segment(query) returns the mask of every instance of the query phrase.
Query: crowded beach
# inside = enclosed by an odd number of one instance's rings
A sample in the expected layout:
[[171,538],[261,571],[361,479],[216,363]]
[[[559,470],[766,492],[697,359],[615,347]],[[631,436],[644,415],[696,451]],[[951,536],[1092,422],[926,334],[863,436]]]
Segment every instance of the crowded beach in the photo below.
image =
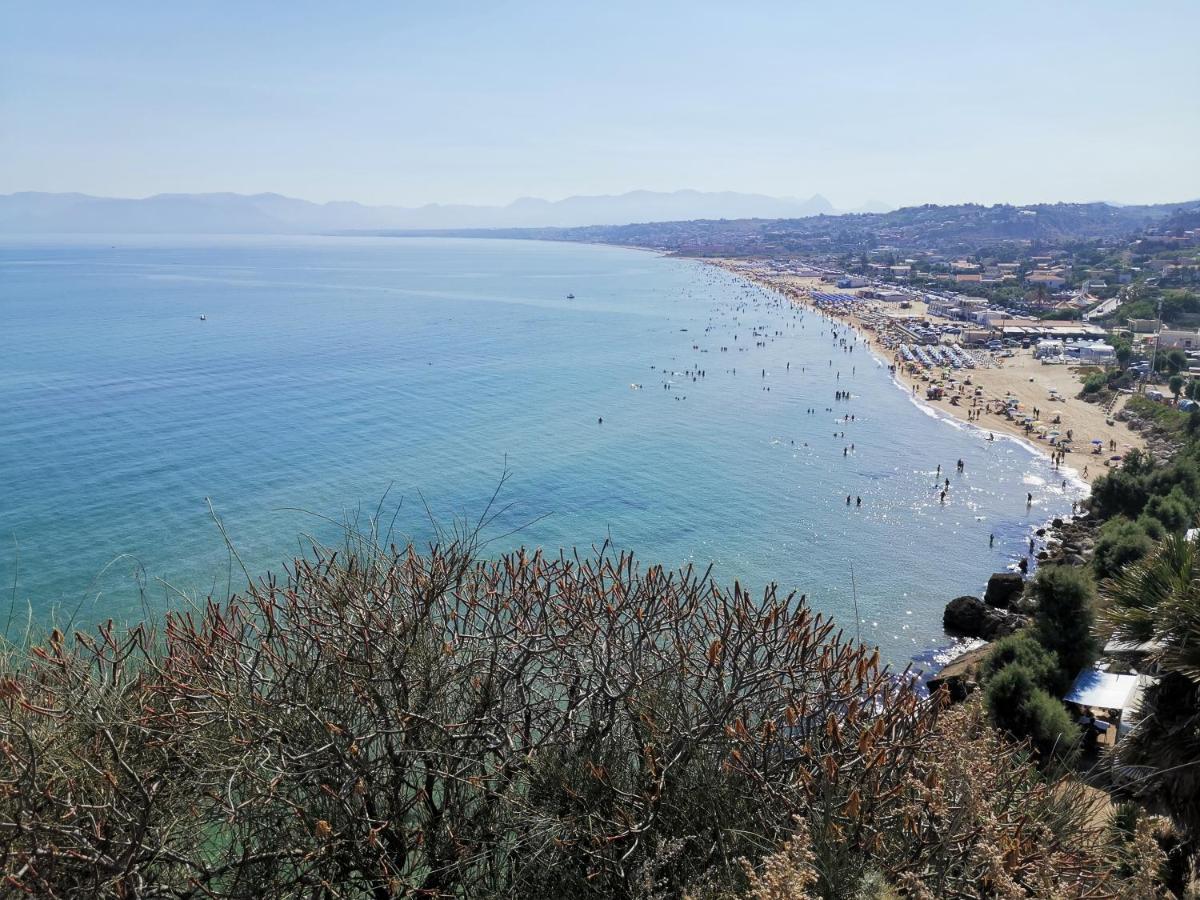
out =
[[761,268],[753,260],[725,259],[712,261],[727,271],[784,294],[789,299],[851,326],[912,397],[979,429],[985,441],[1003,433],[1026,441],[1050,456],[1055,466],[1091,482],[1131,449],[1145,446],[1142,438],[1116,417],[1125,398],[1105,407],[1076,398],[1080,390],[1079,366],[1060,357],[1045,362],[1037,357],[1037,346],[1014,345],[966,346],[958,340],[951,323],[931,313],[926,304],[915,296],[902,304],[882,302],[831,286],[817,276],[783,275]]

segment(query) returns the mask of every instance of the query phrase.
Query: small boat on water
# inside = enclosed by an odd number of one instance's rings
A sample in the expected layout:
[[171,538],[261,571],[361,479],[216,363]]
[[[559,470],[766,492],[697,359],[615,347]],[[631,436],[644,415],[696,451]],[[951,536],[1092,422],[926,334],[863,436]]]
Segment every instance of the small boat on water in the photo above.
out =
[[208,317],[204,314],[202,314],[198,317],[201,321],[205,321]]
[[575,295],[572,293],[568,293],[568,294],[565,299],[571,300],[575,299]]

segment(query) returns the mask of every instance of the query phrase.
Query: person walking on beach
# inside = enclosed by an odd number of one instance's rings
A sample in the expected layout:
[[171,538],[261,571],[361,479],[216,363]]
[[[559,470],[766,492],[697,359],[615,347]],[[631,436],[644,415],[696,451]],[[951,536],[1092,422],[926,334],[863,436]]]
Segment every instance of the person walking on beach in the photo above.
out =
[[989,534],[989,548],[994,547],[994,543],[995,537],[994,533]]
[[862,499],[859,495],[856,499],[856,506],[857,508],[861,508],[862,503]]
[[1031,507],[1033,498],[1031,492],[1027,494],[1027,509]]

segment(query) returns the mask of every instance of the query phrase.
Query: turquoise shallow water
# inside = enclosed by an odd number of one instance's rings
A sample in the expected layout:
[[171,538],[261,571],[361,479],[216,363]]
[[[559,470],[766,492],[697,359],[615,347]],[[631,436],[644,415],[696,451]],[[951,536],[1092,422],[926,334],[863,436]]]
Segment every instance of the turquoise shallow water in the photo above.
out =
[[[329,518],[402,499],[396,529],[417,539],[429,536],[418,491],[439,517],[479,512],[507,464],[511,477],[502,498],[512,506],[491,529],[494,536],[535,519],[527,529],[490,545],[587,546],[607,540],[669,565],[713,563],[719,579],[798,590],[853,629],[850,567],[856,578],[862,633],[898,662],[945,644],[939,621],[947,598],[973,590],[1023,552],[1031,527],[1069,509],[1074,487],[1064,491],[1045,460],[1012,441],[985,442],[977,432],[939,420],[909,401],[863,347],[848,353],[831,340],[831,324],[703,264],[617,248],[528,242],[361,238],[231,238],[209,237],[5,239],[0,246],[0,586],[41,622],[75,613],[84,622],[141,615],[140,587],[152,609],[226,589],[230,562],[205,500],[213,503],[247,566],[261,573],[295,552],[304,533],[336,540]],[[966,464],[943,507],[934,488],[936,465],[952,474],[960,457]],[[845,495],[863,496],[863,506],[846,508]]]

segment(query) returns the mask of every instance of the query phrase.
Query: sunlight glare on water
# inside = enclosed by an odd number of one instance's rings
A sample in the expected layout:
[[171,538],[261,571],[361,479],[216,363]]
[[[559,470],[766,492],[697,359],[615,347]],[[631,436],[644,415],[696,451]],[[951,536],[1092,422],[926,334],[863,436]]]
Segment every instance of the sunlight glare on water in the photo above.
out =
[[[943,421],[909,400],[861,344],[849,353],[832,339],[831,323],[708,265],[631,250],[572,244],[448,239],[179,237],[59,238],[0,242],[0,470],[2,477],[0,580],[41,622],[79,610],[81,622],[140,616],[139,580],[152,610],[239,584],[205,500],[209,497],[250,571],[261,574],[300,550],[305,533],[336,541],[331,520],[404,500],[396,519],[400,535],[429,538],[421,496],[439,518],[479,513],[507,465],[511,475],[493,535],[537,522],[488,546],[590,547],[609,540],[650,563],[710,565],[721,581],[796,590],[853,631],[852,565],[863,634],[897,663],[944,646],[940,613],[948,598],[981,590],[986,577],[1022,555],[1031,528],[1067,511],[1078,493],[1026,447]],[[938,482],[951,478],[948,503],[940,504]]]

